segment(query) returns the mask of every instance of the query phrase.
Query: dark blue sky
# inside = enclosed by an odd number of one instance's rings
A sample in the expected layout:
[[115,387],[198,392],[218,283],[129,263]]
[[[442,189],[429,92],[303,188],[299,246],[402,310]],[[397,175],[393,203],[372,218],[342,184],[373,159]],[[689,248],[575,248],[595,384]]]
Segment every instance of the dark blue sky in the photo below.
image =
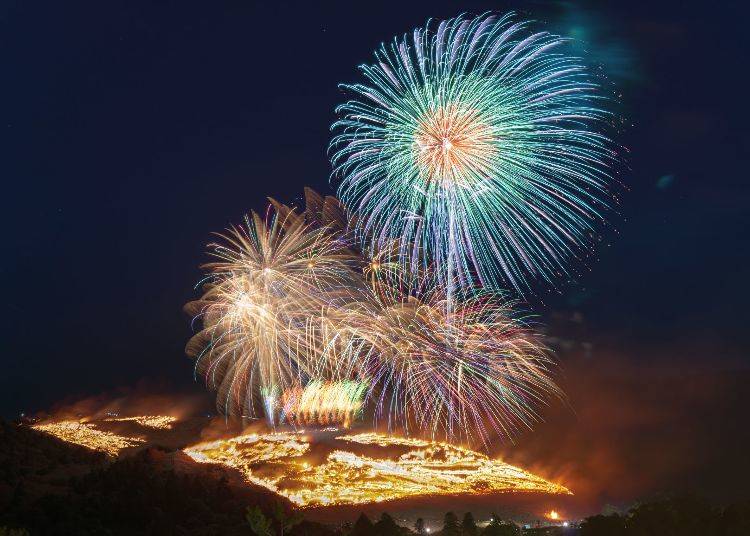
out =
[[266,195],[289,201],[299,197],[304,184],[329,193],[327,147],[334,106],[344,98],[336,83],[357,79],[356,65],[368,61],[377,44],[436,17],[514,9],[576,39],[622,93],[621,109],[631,125],[618,140],[631,151],[622,200],[598,257],[575,285],[561,284],[560,294],[533,300],[530,305],[551,323],[555,312],[581,312],[586,327],[584,336],[636,369],[655,360],[732,371],[748,367],[748,243],[750,192],[748,188],[747,47],[746,15],[739,8],[707,6],[702,2],[623,2],[608,8],[601,3],[533,2],[343,2],[318,6],[318,2],[17,2],[0,6],[0,91],[4,245],[0,407],[4,416],[41,409],[64,397],[89,395],[149,378],[168,382],[174,389],[193,387],[191,364],[182,351],[191,329],[180,307],[192,297],[209,234],[239,220],[248,209],[263,209]]

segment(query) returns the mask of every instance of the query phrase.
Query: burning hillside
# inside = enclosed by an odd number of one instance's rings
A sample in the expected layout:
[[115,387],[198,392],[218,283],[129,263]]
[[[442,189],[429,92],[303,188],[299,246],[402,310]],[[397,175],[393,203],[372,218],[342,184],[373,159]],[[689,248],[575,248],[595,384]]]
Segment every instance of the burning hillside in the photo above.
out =
[[136,437],[124,437],[114,433],[97,429],[93,424],[70,420],[51,423],[38,424],[31,427],[37,430],[50,434],[64,441],[76,444],[94,450],[102,451],[111,456],[116,456],[123,449],[135,446],[144,443],[144,439]]
[[[531,492],[559,495],[571,493],[565,487],[545,480],[522,469],[465,448],[443,443],[372,433],[355,433],[329,429],[311,432],[293,431],[245,434],[234,437],[199,443],[184,449],[184,453],[196,462],[219,465],[238,472],[244,481],[270,490],[301,507],[378,503],[410,497],[442,495],[485,495],[514,492]],[[35,429],[55,436],[65,441],[117,456],[127,449],[142,447],[179,433],[179,424],[173,417],[159,416],[118,417],[95,420],[65,421],[32,425]],[[182,435],[181,444],[195,443],[197,437]]]
[[539,492],[553,494],[570,494],[569,490],[563,486],[549,482],[526,471],[470,450],[447,444],[372,433],[339,436],[335,432],[299,433],[253,434],[196,445],[184,451],[197,462],[222,464],[239,470],[247,481],[263,486],[285,497],[301,507],[375,503],[413,496],[428,495],[488,494],[501,492]]

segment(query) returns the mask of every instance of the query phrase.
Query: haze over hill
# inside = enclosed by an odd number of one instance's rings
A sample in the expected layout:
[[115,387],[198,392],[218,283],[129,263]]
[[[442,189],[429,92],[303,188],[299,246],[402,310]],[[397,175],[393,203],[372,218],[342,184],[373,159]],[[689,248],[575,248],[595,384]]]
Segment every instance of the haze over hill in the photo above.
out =
[[334,522],[351,518],[363,510],[376,514],[387,510],[410,520],[439,516],[440,508],[447,503],[472,505],[480,516],[488,516],[492,511],[509,513],[522,521],[537,519],[552,508],[577,516],[586,513],[564,487],[471,450],[440,443],[377,434],[349,432],[335,429],[301,432],[270,432],[261,425],[244,426],[239,422],[205,418],[178,419],[156,416],[129,417],[111,413],[95,419],[65,420],[50,419],[31,425],[38,431],[105,454],[111,459],[139,456],[155,447],[166,453],[160,458],[169,460],[169,467],[185,474],[213,474],[225,479],[233,488],[262,491],[271,490],[284,500],[308,508],[308,518]]

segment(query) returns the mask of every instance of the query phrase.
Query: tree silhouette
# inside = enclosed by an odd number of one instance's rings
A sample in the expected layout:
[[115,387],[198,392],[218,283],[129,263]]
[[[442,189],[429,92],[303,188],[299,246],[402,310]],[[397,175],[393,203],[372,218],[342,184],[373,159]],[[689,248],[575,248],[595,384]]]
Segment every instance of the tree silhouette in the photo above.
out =
[[466,512],[463,518],[461,525],[461,530],[462,536],[477,536],[478,530],[475,520],[471,512]]
[[627,534],[643,535],[658,534],[662,536],[702,536],[716,533],[717,512],[705,501],[689,495],[669,497],[668,498],[636,506],[630,512],[627,524]]
[[447,512],[444,517],[444,525],[442,533],[443,536],[460,536],[461,532],[456,514],[452,512]]
[[626,519],[618,514],[614,513],[610,515],[598,515],[587,518],[582,522],[580,529],[581,536],[622,536],[626,534]]
[[29,532],[25,529],[21,528],[16,528],[0,527],[0,536],[29,536]]
[[491,522],[482,532],[482,536],[519,536],[521,532],[520,528],[512,522],[501,520],[497,514],[492,514]]
[[275,502],[273,508],[272,513],[279,526],[279,530],[280,536],[284,536],[285,531],[289,529],[303,521],[303,516],[297,512],[288,512],[280,502]]
[[401,528],[388,513],[383,513],[379,521],[374,526],[375,533],[379,536],[399,536],[402,532]]
[[375,536],[374,526],[368,517],[363,513],[359,517],[355,523],[350,536]]
[[414,531],[419,535],[423,535],[426,533],[424,520],[422,518],[418,518],[415,523],[414,527]]
[[723,536],[737,536],[750,534],[750,500],[744,502],[732,505],[724,509],[718,522],[719,533]]
[[245,518],[247,522],[256,536],[272,536],[271,524],[271,520],[267,518],[258,505],[246,508]]

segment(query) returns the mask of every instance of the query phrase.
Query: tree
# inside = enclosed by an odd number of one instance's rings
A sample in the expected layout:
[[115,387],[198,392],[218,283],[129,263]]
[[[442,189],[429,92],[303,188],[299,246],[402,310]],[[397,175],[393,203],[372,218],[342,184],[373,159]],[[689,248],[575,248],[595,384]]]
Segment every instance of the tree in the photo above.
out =
[[616,513],[608,515],[597,515],[586,518],[581,525],[580,530],[581,536],[622,536],[626,534],[626,519]]
[[722,511],[719,521],[719,533],[725,536],[737,536],[750,534],[750,501],[729,506]]
[[303,516],[301,514],[294,512],[288,513],[287,511],[279,501],[274,504],[272,513],[279,526],[280,536],[284,536],[285,530],[289,530],[294,526],[298,524],[303,520]]
[[362,513],[355,523],[353,528],[349,536],[374,536],[375,533],[373,525],[369,518],[363,513]]
[[272,536],[271,524],[271,520],[267,518],[258,505],[251,507],[247,507],[245,517],[253,532],[258,536]]
[[461,525],[461,534],[464,536],[477,536],[478,532],[478,529],[473,516],[471,512],[466,512],[463,518]]
[[492,514],[492,519],[490,523],[482,532],[482,536],[519,536],[521,532],[520,528],[512,522],[501,520],[497,514]]
[[718,518],[716,511],[704,500],[688,495],[669,497],[668,498],[640,505],[631,509],[627,523],[627,533],[639,536],[646,536],[656,534],[663,536],[703,536],[707,534],[714,534]]
[[415,523],[414,528],[415,532],[419,535],[423,535],[426,533],[424,520],[422,518],[418,518]]
[[0,527],[0,536],[29,536],[29,532],[23,528],[18,528]]
[[394,519],[387,513],[383,513],[379,521],[374,525],[375,533],[379,536],[399,536],[401,533],[401,527],[395,523]]
[[460,536],[461,532],[456,514],[452,512],[445,513],[444,521],[444,525],[442,533],[443,536]]
[[341,530],[339,531],[335,531],[329,526],[320,523],[304,520],[302,522],[294,526],[289,532],[289,536],[342,536],[349,533]]

